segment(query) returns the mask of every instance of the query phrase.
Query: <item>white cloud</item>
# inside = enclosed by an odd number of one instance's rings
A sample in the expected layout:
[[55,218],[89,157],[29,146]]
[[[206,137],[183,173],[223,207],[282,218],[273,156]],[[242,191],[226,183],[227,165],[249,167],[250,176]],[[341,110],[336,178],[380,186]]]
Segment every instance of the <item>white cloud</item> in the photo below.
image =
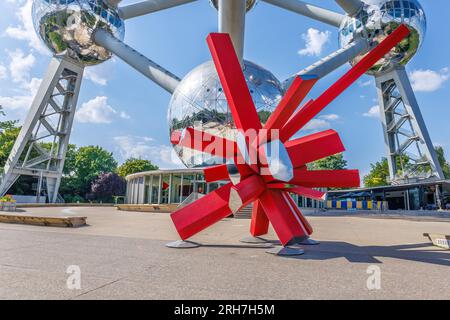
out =
[[26,82],[22,84],[22,88],[29,91],[32,95],[33,96],[36,94],[41,84],[42,80],[43,79],[37,78],[32,78],[30,82]]
[[104,76],[93,67],[88,67],[90,68],[86,68],[84,72],[84,78],[85,78],[95,83],[96,84],[103,86],[106,86],[108,81],[106,77]]
[[412,71],[409,75],[413,89],[418,92],[432,92],[437,90],[441,88],[445,82],[449,80],[449,68],[444,68],[439,71],[427,70],[416,70]]
[[32,102],[33,98],[33,96],[29,95],[18,95],[14,96],[0,96],[0,104],[5,110],[7,115],[8,114],[9,116],[9,111],[23,112],[29,108]]
[[371,85],[372,85],[372,80],[368,80],[366,81],[359,81],[358,84],[360,87],[367,87]]
[[379,118],[380,116],[380,109],[379,105],[374,105],[376,106],[371,107],[367,112],[363,114],[364,117],[375,118]]
[[319,117],[319,118],[330,121],[335,121],[340,119],[340,116],[336,114],[326,114],[328,115],[323,115]]
[[37,92],[41,83],[42,79],[33,78],[28,82],[24,81],[20,82],[18,89],[20,93],[12,96],[0,96],[0,105],[2,105],[6,112],[9,119],[18,119],[22,120],[25,116],[32,103],[33,99]]
[[24,52],[19,49],[15,49],[17,50],[8,53],[11,60],[9,65],[9,69],[11,77],[14,82],[22,82],[27,81],[30,77],[30,72],[32,68],[36,62],[36,59],[32,53],[25,56]]
[[322,32],[318,30],[313,28],[309,28],[306,34],[302,34],[302,38],[304,39],[305,43],[305,47],[297,52],[303,56],[321,56],[324,46],[330,41],[331,32],[329,31]]
[[318,130],[322,130],[330,128],[331,126],[330,122],[322,119],[312,119],[308,124],[304,126],[303,130],[314,130],[314,131]]
[[27,41],[30,48],[35,49],[42,54],[49,55],[50,53],[46,47],[41,41],[37,35],[34,29],[32,18],[32,0],[26,0],[25,2],[21,1],[16,1],[18,5],[22,5],[18,10],[16,14],[17,18],[19,19],[20,25],[16,26],[11,26],[7,28],[5,32],[9,37],[20,40]]
[[83,104],[80,109],[76,113],[76,120],[81,123],[85,123],[106,124],[112,123],[117,118],[127,119],[131,118],[124,112],[119,112],[112,107],[108,103],[108,98],[105,96],[99,96]]
[[171,146],[163,145],[159,145],[152,143],[155,141],[149,137],[134,136],[129,135],[125,136],[118,136],[113,138],[117,146],[118,153],[124,161],[129,158],[140,158],[148,160],[162,168],[182,168],[183,166],[181,162]]
[[328,129],[332,126],[331,122],[336,121],[340,119],[340,116],[336,114],[324,114],[326,115],[321,115],[317,118],[313,119],[307,124],[304,126],[302,130],[309,131],[313,131],[315,132]]
[[8,77],[8,72],[6,67],[2,64],[0,64],[0,80],[5,79]]

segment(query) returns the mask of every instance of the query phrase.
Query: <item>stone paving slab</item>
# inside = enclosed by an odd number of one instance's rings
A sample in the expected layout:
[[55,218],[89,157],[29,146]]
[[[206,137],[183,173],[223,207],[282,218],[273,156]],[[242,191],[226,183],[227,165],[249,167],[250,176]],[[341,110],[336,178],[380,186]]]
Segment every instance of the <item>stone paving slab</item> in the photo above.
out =
[[[113,208],[47,208],[47,213],[60,214],[62,209],[66,213],[88,216],[89,226],[73,229],[20,225],[0,224],[0,299],[376,299],[450,299],[450,252],[433,246],[422,233],[449,233],[450,223],[443,221],[415,221],[396,219],[374,219],[354,217],[309,217],[315,231],[314,238],[322,241],[320,246],[305,247],[306,254],[295,258],[281,258],[265,253],[265,249],[250,247],[239,242],[240,238],[248,235],[249,220],[226,219],[192,239],[202,244],[201,248],[180,250],[166,248],[165,243],[178,239],[168,214],[118,212]],[[79,266],[81,273],[81,290],[67,289],[67,268],[72,265]],[[381,290],[367,289],[368,268],[376,266],[381,271]],[[276,240],[275,235],[271,229],[267,239]],[[38,215],[43,208],[29,208]]]

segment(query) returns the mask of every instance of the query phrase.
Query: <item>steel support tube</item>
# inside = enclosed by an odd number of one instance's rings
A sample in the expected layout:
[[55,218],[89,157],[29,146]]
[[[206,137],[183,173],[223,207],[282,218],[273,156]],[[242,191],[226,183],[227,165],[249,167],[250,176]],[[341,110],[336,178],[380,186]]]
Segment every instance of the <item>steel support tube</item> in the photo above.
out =
[[103,47],[119,57],[125,62],[170,93],[173,93],[181,80],[181,79],[146,57],[132,48],[122,42],[103,29],[99,29],[94,32],[94,41],[99,45]]
[[242,66],[243,61],[244,47],[245,27],[246,5],[246,0],[218,0],[218,15],[219,33],[228,33],[232,40],[236,53]]
[[335,0],[336,2],[348,15],[353,16],[357,14],[363,6],[364,4],[362,1],[358,0]]
[[308,17],[328,24],[339,28],[344,18],[345,20],[345,15],[329,10],[316,6],[309,4],[299,0],[262,0],[268,3],[285,9]]
[[110,6],[110,7],[117,8],[118,4],[123,0],[105,0],[106,4]]
[[367,41],[363,39],[353,42],[345,47],[338,50],[301,71],[300,72],[284,81],[283,88],[288,88],[294,80],[296,76],[312,76],[316,77],[320,79],[331,73],[346,63],[354,59],[360,55],[365,54],[370,49],[369,45]]
[[[149,0],[125,6],[119,8],[119,16],[125,20],[141,16],[155,12],[167,9],[181,5],[193,2],[198,0]],[[111,2],[117,2],[117,0],[111,0]]]

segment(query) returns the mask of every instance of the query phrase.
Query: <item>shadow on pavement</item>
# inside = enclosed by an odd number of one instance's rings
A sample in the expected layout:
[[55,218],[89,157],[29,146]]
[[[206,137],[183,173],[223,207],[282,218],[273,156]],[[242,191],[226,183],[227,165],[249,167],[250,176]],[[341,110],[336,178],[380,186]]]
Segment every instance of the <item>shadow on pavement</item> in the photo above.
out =
[[[443,249],[435,248],[429,243],[424,243],[388,246],[358,246],[350,243],[339,241],[321,241],[321,244],[316,246],[300,246],[305,250],[305,254],[298,256],[291,256],[287,258],[302,260],[326,260],[340,258],[344,258],[353,263],[358,263],[381,264],[380,257],[397,259],[446,266],[450,266],[450,252]],[[201,247],[214,248],[257,249],[268,249],[268,247],[263,245],[236,245],[214,244],[201,244]],[[268,240],[268,244],[279,245],[279,242],[275,240]]]
[[303,256],[289,257],[301,260],[325,260],[345,257],[349,262],[358,263],[383,263],[375,257],[391,258],[446,266],[450,266],[450,252],[443,249],[435,248],[428,250],[423,249],[431,247],[431,243],[425,243],[401,245],[387,246],[359,246],[345,242],[335,241],[322,241],[319,246],[310,246],[304,247],[306,252]]

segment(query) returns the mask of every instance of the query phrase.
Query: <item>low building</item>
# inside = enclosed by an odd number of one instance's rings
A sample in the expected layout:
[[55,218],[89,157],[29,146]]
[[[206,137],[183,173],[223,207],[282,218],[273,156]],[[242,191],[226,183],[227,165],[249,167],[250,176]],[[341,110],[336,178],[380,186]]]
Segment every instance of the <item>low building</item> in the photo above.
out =
[[441,208],[445,209],[450,207],[450,180],[421,182],[370,188],[363,188],[346,190],[330,191],[328,194],[328,200],[339,201],[343,201],[347,200],[352,201],[371,201],[386,202],[388,210],[435,210]]
[[[293,195],[294,199],[300,208],[313,208],[320,209],[324,208],[355,209],[372,209],[383,208],[383,210],[434,210],[440,208],[450,207],[450,180],[426,182],[370,188],[364,188],[345,190],[332,190],[328,192],[327,202],[322,202]],[[137,205],[149,204],[154,205],[171,205],[175,207],[183,203],[194,200],[215,190],[229,182],[225,181],[206,183],[202,169],[177,169],[173,170],[163,170],[143,172],[130,175],[126,177],[127,183],[126,204]],[[347,204],[352,201],[352,205]]]
[[[155,205],[180,205],[185,201],[189,201],[192,197],[196,197],[207,194],[228,183],[228,181],[221,181],[208,184],[205,180],[202,169],[176,169],[174,170],[163,170],[143,172],[130,175],[126,177],[127,183],[126,204],[142,205],[146,204]],[[325,204],[323,202],[295,196],[294,197],[300,207],[315,208],[323,208]]]

